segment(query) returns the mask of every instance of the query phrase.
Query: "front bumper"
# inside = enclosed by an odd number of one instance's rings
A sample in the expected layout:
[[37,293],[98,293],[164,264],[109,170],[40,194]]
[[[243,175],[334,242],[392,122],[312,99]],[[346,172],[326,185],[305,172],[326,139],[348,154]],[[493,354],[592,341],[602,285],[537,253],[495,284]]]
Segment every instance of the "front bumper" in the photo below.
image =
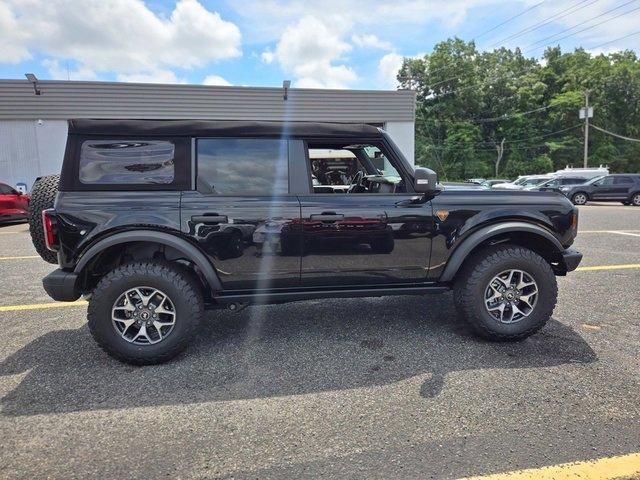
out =
[[68,272],[60,269],[56,269],[48,275],[43,278],[43,286],[48,295],[53,299],[57,301],[75,301],[80,297],[80,293],[77,288],[77,283],[78,275],[73,272]]
[[562,252],[562,260],[566,272],[572,271],[576,269],[580,263],[582,259],[583,255],[578,251],[572,248],[568,248]]

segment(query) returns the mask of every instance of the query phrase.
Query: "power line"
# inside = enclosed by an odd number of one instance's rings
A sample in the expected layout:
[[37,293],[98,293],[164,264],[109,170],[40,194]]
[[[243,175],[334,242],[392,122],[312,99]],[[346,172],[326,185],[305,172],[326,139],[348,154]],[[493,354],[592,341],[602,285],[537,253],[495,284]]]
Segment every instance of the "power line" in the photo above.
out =
[[475,37],[471,40],[475,40],[484,35],[493,31],[511,21],[538,7],[538,6],[546,2],[544,0],[529,8],[520,13],[509,18],[495,26],[485,31],[478,35],[474,36]]
[[[547,0],[542,0],[542,1],[528,8],[520,13],[509,18],[489,29],[479,34],[474,36],[470,41],[474,41],[480,37],[495,30],[500,27],[517,18],[525,14],[543,4]],[[450,67],[450,65],[447,65],[440,68],[431,71],[428,73],[433,74],[446,69]],[[447,80],[437,83],[444,83],[449,80]],[[406,79],[410,77],[403,77]],[[438,84],[434,84],[434,86]]]
[[[554,20],[557,20],[566,16],[580,9],[591,5],[600,0],[581,0],[575,4],[533,25],[525,28],[490,45],[490,48],[512,39],[517,38],[525,34],[536,30],[550,23]],[[582,5],[589,1],[591,2],[586,5]]]
[[551,104],[531,110],[522,112],[517,112],[513,114],[505,115],[498,117],[489,118],[473,119],[467,120],[474,123],[486,123],[495,122],[528,115],[534,113],[558,106],[558,104]]
[[625,3],[586,20],[554,34],[546,37],[526,46],[525,50],[529,48],[542,43],[550,39],[568,31],[572,30],[577,27],[596,19],[601,17],[609,13],[619,9],[631,3],[633,3],[638,0],[630,0]]
[[595,46],[589,47],[589,50],[592,50],[618,41],[636,35],[640,34],[640,30],[630,34],[611,40],[601,44]]
[[640,142],[640,139],[637,139],[617,134],[591,124],[590,126],[597,130],[615,137],[629,141],[636,142]]
[[[572,126],[556,131],[545,134],[511,140],[505,140],[505,144],[517,144],[526,142],[532,140],[545,138],[572,130],[582,126],[580,123]],[[465,144],[465,147],[450,147],[446,145],[430,145],[435,148],[454,150],[462,150],[476,145],[483,146],[487,145],[491,142],[471,142]],[[541,144],[539,145],[529,146],[521,148],[510,148],[513,150],[533,148],[540,148],[547,145],[545,144]],[[475,151],[495,151],[495,147],[490,148],[474,148]],[[464,142],[456,142],[454,144],[461,144]]]
[[[571,34],[566,35],[555,40],[554,43],[558,42],[562,40],[578,34],[596,27],[609,22],[622,16],[626,15],[635,11],[640,10],[640,6],[626,12],[624,12],[613,17],[603,21],[582,29],[575,32]],[[538,50],[541,48],[545,48],[551,45],[542,45],[544,46],[537,47],[533,49],[529,50],[530,52]]]

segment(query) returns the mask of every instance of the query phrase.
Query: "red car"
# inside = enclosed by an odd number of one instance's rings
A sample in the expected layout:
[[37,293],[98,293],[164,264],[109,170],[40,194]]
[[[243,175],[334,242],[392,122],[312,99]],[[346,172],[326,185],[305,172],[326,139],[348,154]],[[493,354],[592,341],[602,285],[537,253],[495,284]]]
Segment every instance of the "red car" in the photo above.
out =
[[26,220],[28,213],[28,206],[30,198],[29,194],[23,194],[6,184],[0,182],[0,223],[10,222],[22,220]]

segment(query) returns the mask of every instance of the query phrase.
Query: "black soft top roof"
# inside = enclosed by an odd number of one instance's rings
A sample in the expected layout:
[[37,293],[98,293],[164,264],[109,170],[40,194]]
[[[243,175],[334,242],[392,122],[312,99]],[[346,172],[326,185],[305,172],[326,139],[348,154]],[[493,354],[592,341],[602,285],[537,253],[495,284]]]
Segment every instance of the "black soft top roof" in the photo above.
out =
[[376,127],[362,123],[289,122],[269,121],[232,121],[186,120],[134,120],[74,119],[69,121],[69,133],[86,135],[167,136],[231,137],[314,137],[318,138],[333,137],[352,137],[363,138],[380,137],[382,132]]

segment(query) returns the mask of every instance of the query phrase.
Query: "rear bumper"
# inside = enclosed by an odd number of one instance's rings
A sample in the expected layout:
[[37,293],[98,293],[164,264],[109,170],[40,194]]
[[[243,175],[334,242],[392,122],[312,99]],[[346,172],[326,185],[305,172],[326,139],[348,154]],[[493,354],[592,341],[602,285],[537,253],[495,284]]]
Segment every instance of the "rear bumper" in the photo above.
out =
[[77,283],[78,275],[73,272],[68,272],[60,269],[56,269],[48,275],[43,278],[43,286],[48,295],[53,299],[57,301],[75,301],[80,297],[80,293],[77,288]]
[[570,248],[562,251],[562,259],[566,272],[572,271],[576,269],[580,263],[582,259],[583,255],[578,251],[574,249]]

